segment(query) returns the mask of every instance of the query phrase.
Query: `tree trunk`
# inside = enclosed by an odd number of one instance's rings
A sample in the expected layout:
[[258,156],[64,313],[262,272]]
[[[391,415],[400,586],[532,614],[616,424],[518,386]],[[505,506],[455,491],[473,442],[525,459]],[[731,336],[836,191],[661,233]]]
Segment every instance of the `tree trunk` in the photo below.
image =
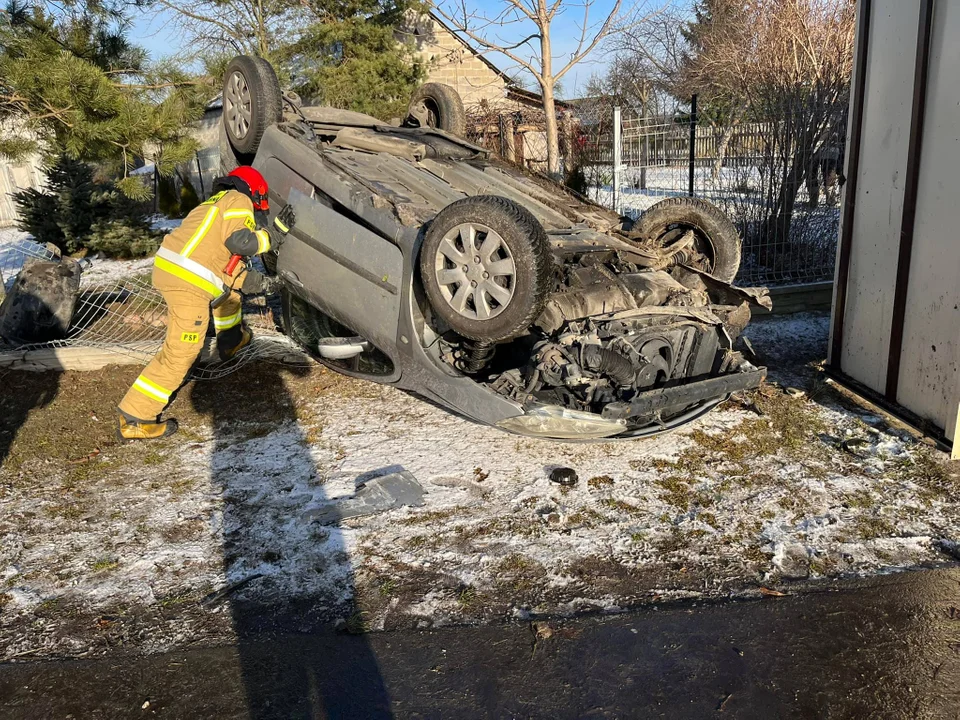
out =
[[543,89],[543,105],[545,116],[545,124],[547,148],[547,174],[552,177],[557,177],[559,170],[559,139],[554,97],[552,85]]
[[542,98],[542,104],[545,115],[545,125],[547,148],[547,174],[555,178],[559,178],[559,141],[554,92],[555,84],[555,79],[552,72],[552,52],[550,32],[550,21],[545,15],[545,4],[541,2],[540,7],[542,12],[538,24],[541,31],[540,41],[541,47],[541,65],[542,71],[540,79]]
[[801,146],[793,156],[791,165],[785,177],[769,219],[765,235],[769,242],[774,241],[781,247],[789,246],[792,221],[795,204],[799,190],[805,179],[812,155],[812,137],[805,136],[801,142]]
[[717,147],[716,156],[713,164],[712,173],[712,178],[715,182],[719,177],[729,144],[739,123],[739,117],[734,115],[727,127],[725,127],[721,135],[720,141]]

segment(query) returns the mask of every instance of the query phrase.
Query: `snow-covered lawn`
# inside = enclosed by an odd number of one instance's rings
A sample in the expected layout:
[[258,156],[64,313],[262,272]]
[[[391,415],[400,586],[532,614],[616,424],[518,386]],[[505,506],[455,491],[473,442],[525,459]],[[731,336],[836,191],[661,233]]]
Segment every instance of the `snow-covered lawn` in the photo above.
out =
[[[940,545],[960,538],[960,513],[954,501],[960,482],[938,454],[864,410],[851,406],[805,365],[823,355],[827,330],[826,315],[760,320],[747,331],[772,367],[774,380],[805,389],[806,397],[793,398],[776,385],[722,408],[678,433],[633,442],[568,444],[520,438],[468,422],[400,391],[340,377],[319,368],[291,373],[269,364],[252,365],[221,381],[193,384],[172,407],[186,429],[156,446],[118,446],[109,440],[112,407],[138,369],[62,375],[58,399],[27,417],[0,474],[0,657],[94,652],[118,641],[116,628],[125,628],[122,642],[146,649],[231,635],[230,608],[296,605],[322,621],[348,616],[355,626],[382,628],[619,608],[637,603],[753,592],[762,584],[789,591],[789,579],[883,572],[946,560]],[[402,467],[414,474],[426,490],[425,505],[324,526],[311,522],[311,510],[353,493],[359,481]],[[210,606],[197,602],[209,593],[253,577],[223,604]],[[549,472],[558,465],[574,469],[580,481],[568,489],[549,481]],[[69,451],[56,440],[70,422]],[[92,460],[76,463],[96,446],[101,450]],[[17,376],[27,397],[31,383]]]

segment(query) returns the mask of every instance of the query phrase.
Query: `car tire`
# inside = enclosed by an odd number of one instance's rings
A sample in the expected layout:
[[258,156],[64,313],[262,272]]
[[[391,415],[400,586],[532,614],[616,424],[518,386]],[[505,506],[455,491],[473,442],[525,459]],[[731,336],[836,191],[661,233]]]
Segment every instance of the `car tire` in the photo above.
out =
[[243,162],[244,157],[238,155],[231,145],[226,133],[225,126],[221,123],[218,132],[218,142],[220,173],[221,176],[225,176],[235,169],[241,164],[249,164],[250,161]]
[[740,266],[742,241],[735,226],[725,213],[714,205],[701,199],[686,197],[677,197],[663,200],[649,208],[633,226],[631,234],[638,242],[660,245],[677,230],[684,231],[693,229],[696,236],[697,249],[709,259],[709,266],[701,268],[724,282],[733,283]]
[[544,228],[528,210],[509,199],[498,196],[475,196],[456,201],[439,212],[426,231],[420,254],[420,273],[427,298],[435,314],[462,337],[483,342],[502,342],[523,333],[540,314],[545,306],[552,272],[552,257]]
[[413,94],[408,107],[405,125],[436,128],[457,136],[464,136],[466,131],[466,116],[462,100],[459,94],[453,87],[440,83],[426,83],[418,88]]
[[265,129],[282,118],[282,96],[278,80],[271,64],[260,58],[242,55],[233,58],[227,66],[224,76],[222,100],[223,104],[222,124],[229,142],[236,154],[255,154]]

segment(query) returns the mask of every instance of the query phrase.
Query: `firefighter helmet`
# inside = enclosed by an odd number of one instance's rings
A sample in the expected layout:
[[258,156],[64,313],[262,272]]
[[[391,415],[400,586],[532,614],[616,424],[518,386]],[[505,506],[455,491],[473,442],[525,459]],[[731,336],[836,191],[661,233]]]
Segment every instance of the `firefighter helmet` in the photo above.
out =
[[236,177],[243,181],[249,188],[253,204],[255,209],[264,211],[269,209],[268,196],[268,186],[266,181],[263,177],[260,172],[249,166],[240,166],[228,173],[228,177]]

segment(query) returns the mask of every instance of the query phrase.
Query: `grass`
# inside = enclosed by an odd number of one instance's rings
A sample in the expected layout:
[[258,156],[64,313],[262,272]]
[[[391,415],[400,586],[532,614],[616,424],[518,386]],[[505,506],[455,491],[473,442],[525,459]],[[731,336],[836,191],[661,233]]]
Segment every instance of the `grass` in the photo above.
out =
[[393,596],[399,588],[399,584],[395,578],[385,578],[378,581],[377,589],[379,596],[384,598]]
[[469,609],[477,605],[480,601],[482,597],[480,593],[472,586],[466,586],[460,590],[457,596],[457,604],[463,609]]
[[370,629],[367,617],[368,613],[364,611],[356,611],[349,616],[346,621],[345,628],[347,633],[356,635],[368,633]]
[[583,508],[569,515],[566,520],[568,526],[588,527],[594,527],[607,522],[607,518],[600,513],[590,508]]
[[588,486],[592,489],[600,489],[604,487],[608,487],[614,485],[614,481],[609,475],[603,475],[590,478],[588,481]]
[[149,466],[153,466],[162,464],[166,461],[164,455],[154,450],[147,453],[141,459],[142,464]]
[[[751,476],[753,463],[761,458],[774,456],[792,460],[810,460],[824,447],[818,436],[826,430],[826,423],[813,405],[801,398],[793,398],[779,392],[768,396],[757,390],[754,394],[754,402],[763,414],[759,417],[747,419],[728,431],[712,434],[697,429],[690,436],[694,443],[675,460],[654,459],[651,464],[661,472],[672,472],[676,478],[686,481],[706,473],[710,467],[731,466],[726,472],[746,477]],[[682,489],[675,487],[673,492],[680,493]]]
[[920,450],[912,459],[906,458],[897,462],[897,476],[899,480],[913,483],[921,490],[925,500],[929,501],[938,499],[953,502],[960,493],[960,476],[951,474],[947,464],[940,462],[929,450]]
[[855,526],[855,531],[856,535],[865,540],[870,540],[894,536],[897,531],[896,525],[888,519],[878,516],[861,516],[856,519]]
[[184,605],[198,598],[198,594],[193,591],[184,590],[170,594],[159,599],[159,604],[161,608],[170,608]]
[[609,498],[602,501],[604,505],[613,510],[624,513],[631,514],[642,514],[646,511],[639,507],[618,499],[613,498]]
[[442,510],[428,511],[417,513],[405,518],[399,520],[395,523],[402,526],[408,526],[438,523],[449,519],[466,511],[469,516],[469,509],[458,506],[450,509]]
[[119,562],[117,559],[113,558],[102,557],[94,561],[91,565],[91,570],[96,573],[99,572],[106,572],[115,569],[119,566]]

